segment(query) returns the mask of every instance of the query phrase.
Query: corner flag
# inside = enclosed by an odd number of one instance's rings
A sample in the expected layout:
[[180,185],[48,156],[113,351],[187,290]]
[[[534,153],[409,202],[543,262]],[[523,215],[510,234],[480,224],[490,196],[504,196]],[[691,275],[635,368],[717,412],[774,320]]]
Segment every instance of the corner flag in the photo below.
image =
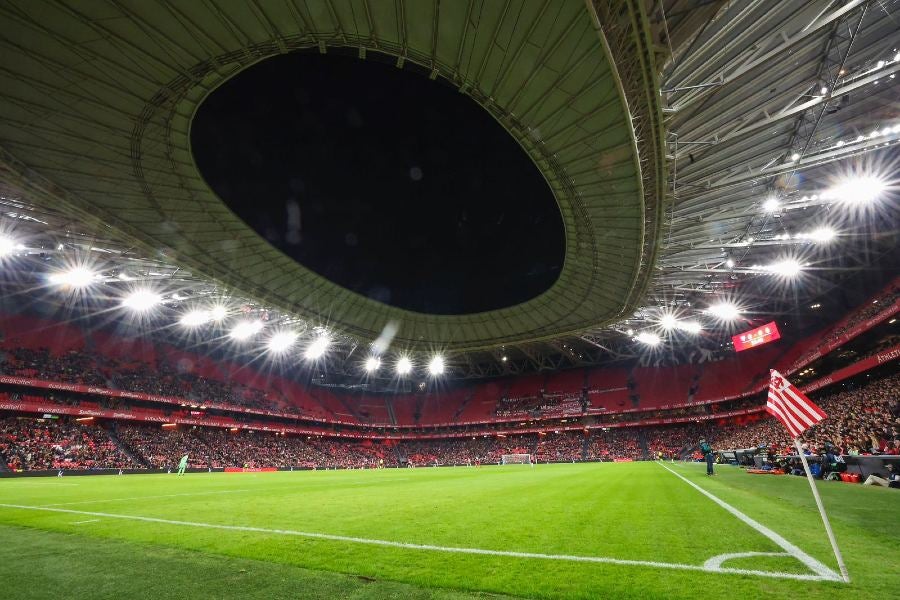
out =
[[787,429],[792,437],[796,438],[808,429],[827,417],[826,413],[775,370],[770,370],[770,383],[766,411],[776,417]]
[[807,461],[799,440],[801,434],[827,417],[826,413],[773,368],[770,372],[770,383],[766,411],[776,417],[787,429],[794,439],[794,445],[802,463],[827,534],[836,558],[843,580],[849,584],[849,575],[839,549]]

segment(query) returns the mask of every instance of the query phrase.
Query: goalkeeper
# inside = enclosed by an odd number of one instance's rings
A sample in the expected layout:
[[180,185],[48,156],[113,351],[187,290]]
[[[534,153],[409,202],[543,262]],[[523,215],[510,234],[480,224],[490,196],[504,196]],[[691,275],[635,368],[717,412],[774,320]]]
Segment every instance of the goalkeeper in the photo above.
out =
[[188,463],[188,454],[186,454],[181,457],[178,467],[177,475],[184,475],[184,473]]

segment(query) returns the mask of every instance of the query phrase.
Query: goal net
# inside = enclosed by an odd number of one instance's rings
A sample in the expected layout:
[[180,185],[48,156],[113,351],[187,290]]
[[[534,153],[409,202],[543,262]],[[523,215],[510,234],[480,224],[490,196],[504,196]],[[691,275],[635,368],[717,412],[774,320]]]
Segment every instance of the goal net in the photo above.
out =
[[502,460],[501,464],[505,465],[510,464],[533,464],[532,455],[530,454],[502,454]]

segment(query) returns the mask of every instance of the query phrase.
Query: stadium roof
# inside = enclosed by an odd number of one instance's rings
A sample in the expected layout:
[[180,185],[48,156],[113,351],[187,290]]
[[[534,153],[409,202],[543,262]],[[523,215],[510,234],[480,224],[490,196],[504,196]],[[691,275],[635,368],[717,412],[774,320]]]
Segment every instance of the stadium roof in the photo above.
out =
[[[373,2],[126,4],[13,2],[2,7],[5,43],[0,141],[7,154],[6,168],[46,195],[40,202],[61,203],[84,219],[127,234],[148,249],[257,301],[322,322],[362,339],[375,339],[390,321],[400,325],[395,343],[467,350],[569,334],[612,322],[636,308],[651,274],[663,193],[662,133],[648,32],[639,17],[623,25],[614,50],[605,48],[597,16],[579,0],[561,2],[473,3]],[[312,47],[326,54],[329,47],[355,47],[363,60],[368,50],[395,55],[398,68],[408,61],[427,68],[432,78],[444,77],[484,106],[528,152],[553,189],[566,227],[566,257],[559,279],[547,292],[518,306],[471,315],[435,316],[394,308],[338,286],[284,256],[233,214],[207,186],[195,164],[189,139],[191,119],[206,96],[237,73],[268,57]],[[644,134],[636,137],[631,117]]]
[[[631,333],[654,325],[664,310],[699,319],[699,309],[719,299],[736,299],[760,318],[780,315],[835,286],[847,271],[882,264],[894,249],[896,202],[850,209],[825,194],[841,173],[883,177],[897,166],[898,1],[693,2],[549,1],[443,3],[395,2],[114,3],[30,2],[19,0],[0,5],[0,115],[0,179],[6,216],[50,256],[56,247],[99,248],[105,264],[151,279],[174,281],[197,296],[228,293],[279,313],[287,322],[326,325],[346,336],[331,368],[351,374],[360,359],[359,344],[368,344],[391,322],[401,325],[393,347],[408,350],[451,350],[455,356],[450,375],[476,377],[589,364],[636,352]],[[354,48],[362,60],[371,52],[394,55],[399,68],[412,64],[459,87],[492,114],[528,152],[554,191],[566,226],[566,258],[562,275],[550,290],[526,303],[502,310],[459,316],[424,315],[389,307],[332,284],[281,255],[226,208],[197,173],[189,144],[190,120],[205,96],[232,76],[262,59],[300,49]],[[802,285],[782,286],[763,266],[796,259],[809,275]],[[830,226],[838,236],[827,248],[811,233]]]

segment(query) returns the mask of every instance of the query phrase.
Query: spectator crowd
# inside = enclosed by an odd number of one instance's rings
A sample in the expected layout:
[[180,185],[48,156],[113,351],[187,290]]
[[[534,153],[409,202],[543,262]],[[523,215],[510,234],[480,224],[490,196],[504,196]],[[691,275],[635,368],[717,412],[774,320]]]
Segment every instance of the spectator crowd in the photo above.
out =
[[[521,434],[375,442],[313,436],[294,436],[271,432],[117,422],[95,423],[91,420],[43,419],[19,416],[0,418],[0,465],[7,470],[170,468],[186,453],[193,468],[252,467],[343,468],[372,468],[378,466],[419,466],[497,464],[504,454],[532,454],[539,463],[590,460],[632,460],[691,456],[700,437],[708,439],[717,450],[763,447],[776,454],[790,454],[791,438],[779,421],[767,416],[739,425],[723,425],[708,421],[666,426],[613,428]],[[816,398],[829,417],[808,431],[803,438],[811,453],[823,453],[827,443],[839,454],[900,454],[900,373],[872,381],[863,386]]]

